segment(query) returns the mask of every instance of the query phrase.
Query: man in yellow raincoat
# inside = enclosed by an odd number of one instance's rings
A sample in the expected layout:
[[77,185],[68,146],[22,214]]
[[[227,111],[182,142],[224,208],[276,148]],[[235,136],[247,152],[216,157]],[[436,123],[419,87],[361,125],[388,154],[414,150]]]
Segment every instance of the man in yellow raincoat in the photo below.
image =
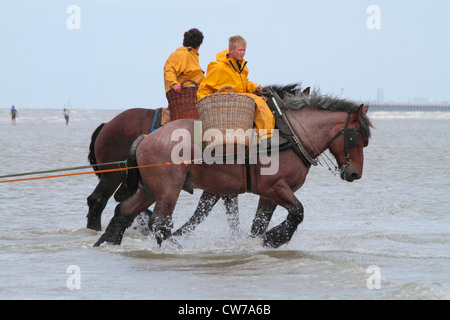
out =
[[234,93],[239,93],[251,96],[255,101],[256,105],[254,119],[255,126],[260,136],[260,140],[264,140],[270,137],[275,125],[275,120],[273,115],[264,99],[259,96],[262,92],[262,87],[248,80],[248,75],[249,71],[247,67],[247,61],[243,60],[246,50],[246,42],[244,38],[240,36],[234,36],[229,39],[229,49],[222,51],[215,56],[217,60],[212,62],[208,65],[206,78],[203,81],[197,93],[199,100],[207,95],[215,93],[221,88],[225,86],[232,86]]
[[[184,33],[183,46],[178,48],[177,50],[170,55],[165,64],[164,69],[164,78],[165,90],[166,94],[172,88],[177,92],[181,92],[181,83],[185,80],[190,79],[200,84],[205,78],[204,73],[199,64],[199,54],[198,52],[204,38],[202,32],[195,28],[192,28]],[[187,83],[187,85],[192,85],[192,83]]]

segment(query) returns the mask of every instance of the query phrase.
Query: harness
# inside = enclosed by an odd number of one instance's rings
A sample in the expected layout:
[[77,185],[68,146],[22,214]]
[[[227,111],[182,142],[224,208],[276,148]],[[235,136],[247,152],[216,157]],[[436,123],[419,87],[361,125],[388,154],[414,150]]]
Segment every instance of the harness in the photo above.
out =
[[348,128],[349,123],[351,114],[353,112],[348,112],[347,118],[346,120],[345,127],[340,129],[336,135],[328,142],[327,148],[329,148],[332,143],[341,135],[343,134],[344,136],[344,151],[345,157],[347,161],[347,166],[346,164],[347,167],[350,161],[350,157],[348,152],[348,148],[355,147],[359,145],[359,136],[358,132],[363,132],[362,129],[358,128]]
[[[268,98],[267,103],[275,118],[275,128],[279,130],[284,139],[284,143],[280,144],[278,151],[280,151],[291,148],[297,156],[301,159],[305,166],[309,168],[311,165],[316,166],[318,165],[318,161],[311,156],[302,144],[301,140],[294,131],[289,121],[283,111],[287,109],[282,99],[279,96],[272,88],[268,87],[265,96]],[[247,193],[251,193],[251,181],[250,166],[247,154],[245,157],[245,165],[243,166],[244,174],[244,185]]]
[[[152,124],[150,129],[146,131],[146,133],[150,133],[154,131],[162,126],[162,108],[159,108],[155,110],[155,114],[154,115]],[[149,116],[149,114],[147,111],[147,116]]]
[[278,95],[272,88],[268,87],[267,89],[267,94],[268,98],[267,103],[273,114],[275,118],[275,127],[279,130],[281,134],[289,143],[281,145],[279,150],[283,150],[288,148],[292,148],[293,150],[308,168],[312,165],[317,167],[318,161],[311,156],[302,144],[301,140],[294,131],[289,121],[283,112],[287,108],[282,99]]
[[[293,150],[308,168],[312,165],[317,166],[318,160],[311,157],[294,131],[289,121],[282,111],[287,109],[283,101],[272,88],[268,87],[266,95],[268,98],[267,103],[275,118],[275,128],[279,129],[281,134],[289,143],[281,145],[279,149],[280,151],[291,147]],[[336,135],[331,138],[327,145],[327,150],[331,145],[339,136],[344,135],[344,153],[347,163],[341,167],[340,172],[342,172],[350,165],[350,157],[348,149],[359,145],[359,132],[363,133],[362,128],[348,128],[352,112],[349,110],[344,128],[341,128]]]

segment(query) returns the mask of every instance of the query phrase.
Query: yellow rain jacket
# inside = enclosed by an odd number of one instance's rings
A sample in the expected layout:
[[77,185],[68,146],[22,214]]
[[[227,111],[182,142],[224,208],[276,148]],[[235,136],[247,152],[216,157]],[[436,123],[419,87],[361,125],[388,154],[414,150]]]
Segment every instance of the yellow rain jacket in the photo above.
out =
[[[204,73],[199,64],[199,53],[194,49],[190,47],[183,47],[185,46],[179,48],[174,52],[170,55],[165,64],[164,69],[164,74],[165,92],[167,93],[175,84],[180,83],[187,79],[191,79],[199,84],[205,79]],[[185,85],[193,85],[190,82]]]
[[[260,136],[261,140],[270,137],[275,125],[275,119],[267,104],[263,98],[252,93],[258,86],[258,85],[248,80],[248,75],[249,71],[246,65],[248,61],[242,60],[240,66],[238,64],[235,59],[228,57],[229,50],[227,49],[215,55],[217,60],[212,62],[208,65],[206,78],[204,79],[199,88],[197,94],[198,100],[207,95],[215,93],[221,88],[225,86],[231,86],[234,93],[246,94],[254,99],[256,104],[254,119],[255,126],[257,130],[266,129],[268,134]],[[222,92],[228,92],[225,88]]]

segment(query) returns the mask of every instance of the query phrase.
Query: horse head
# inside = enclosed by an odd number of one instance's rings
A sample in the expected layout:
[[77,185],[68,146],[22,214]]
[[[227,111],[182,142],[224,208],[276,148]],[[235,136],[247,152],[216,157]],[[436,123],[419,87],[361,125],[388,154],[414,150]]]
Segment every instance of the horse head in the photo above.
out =
[[338,163],[341,179],[351,182],[359,179],[362,177],[364,157],[363,148],[367,146],[369,141],[371,124],[366,115],[368,108],[362,105],[354,111],[348,113],[344,125],[340,124],[338,128],[338,131],[334,137],[333,136],[328,144],[329,151],[335,156]]

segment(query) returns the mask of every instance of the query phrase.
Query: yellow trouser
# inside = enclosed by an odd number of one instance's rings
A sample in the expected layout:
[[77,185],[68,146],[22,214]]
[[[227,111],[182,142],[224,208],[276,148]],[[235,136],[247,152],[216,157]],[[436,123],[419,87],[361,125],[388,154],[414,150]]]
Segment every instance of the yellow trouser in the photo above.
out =
[[254,94],[244,93],[244,94],[249,96],[255,100],[256,105],[254,117],[254,123],[259,135],[261,130],[265,129],[267,133],[260,136],[260,141],[272,137],[272,131],[275,126],[275,119],[266,102],[263,98]]

